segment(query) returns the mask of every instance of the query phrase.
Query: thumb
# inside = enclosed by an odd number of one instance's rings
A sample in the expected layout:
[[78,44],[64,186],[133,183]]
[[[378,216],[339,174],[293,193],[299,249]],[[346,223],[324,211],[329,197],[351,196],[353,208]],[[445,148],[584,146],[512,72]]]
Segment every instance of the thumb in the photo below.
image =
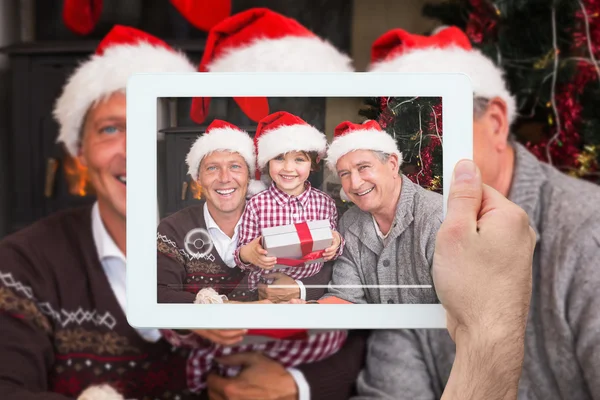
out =
[[231,366],[239,366],[246,367],[253,364],[257,362],[257,353],[247,352],[241,353],[232,354],[216,358],[218,362],[224,365]]
[[445,219],[449,225],[462,225],[466,231],[476,232],[477,228],[477,221],[482,202],[482,186],[481,175],[479,170],[474,162],[470,160],[462,160],[457,163],[454,171],[453,178],[448,196],[447,214]]

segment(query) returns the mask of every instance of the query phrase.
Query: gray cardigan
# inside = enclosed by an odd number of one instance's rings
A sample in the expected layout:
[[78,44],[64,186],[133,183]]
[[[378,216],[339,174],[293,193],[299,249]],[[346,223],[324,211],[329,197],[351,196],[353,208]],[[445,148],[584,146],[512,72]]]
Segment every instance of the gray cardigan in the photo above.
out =
[[[335,296],[354,303],[400,303],[429,304],[438,302],[433,286],[431,270],[436,235],[442,221],[443,205],[443,197],[439,194],[425,189],[402,176],[402,187],[396,211],[396,217],[385,246],[376,231],[372,215],[354,206],[343,214],[339,224],[339,230],[345,241],[344,253],[335,261],[331,283],[325,296]],[[337,288],[336,285],[431,285],[431,288],[381,288],[372,286],[367,288]]]
[[[516,144],[516,166],[509,198],[527,212],[538,239],[533,262],[533,292],[526,335],[524,365],[519,387],[518,400],[600,400],[600,187],[567,176],[548,165],[539,162],[522,145]],[[358,381],[359,399],[395,399],[428,400],[439,399],[450,374],[455,352],[455,345],[445,330],[382,330],[373,332],[369,340],[367,364]]]

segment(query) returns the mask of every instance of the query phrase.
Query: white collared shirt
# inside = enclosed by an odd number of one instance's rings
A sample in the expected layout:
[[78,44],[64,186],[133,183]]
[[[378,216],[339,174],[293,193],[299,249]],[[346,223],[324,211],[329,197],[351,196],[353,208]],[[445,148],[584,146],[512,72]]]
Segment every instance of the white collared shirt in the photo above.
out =
[[[116,244],[106,229],[102,221],[97,201],[92,208],[92,231],[94,241],[100,262],[104,270],[110,285],[116,298],[124,313],[126,313],[126,306],[127,302],[126,291],[126,257]],[[160,332],[156,329],[136,329],[142,338],[150,342],[157,342],[161,337]]]
[[234,229],[234,235],[231,237],[224,233],[214,220],[211,215],[208,209],[207,203],[205,203],[203,208],[205,224],[217,252],[226,265],[231,268],[235,268],[236,266],[234,255],[238,242],[239,229],[241,222],[241,217]]

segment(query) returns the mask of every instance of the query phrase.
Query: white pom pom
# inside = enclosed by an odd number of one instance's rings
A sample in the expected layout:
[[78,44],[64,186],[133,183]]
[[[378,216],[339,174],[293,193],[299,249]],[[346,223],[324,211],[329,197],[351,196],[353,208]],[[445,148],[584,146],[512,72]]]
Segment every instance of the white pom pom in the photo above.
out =
[[197,294],[194,303],[197,304],[221,304],[229,300],[225,295],[220,295],[212,288],[202,288]]
[[79,396],[76,400],[124,400],[124,397],[120,394],[112,387],[106,384],[94,386],[89,387],[83,392]]
[[251,180],[249,183],[247,193],[247,197],[250,197],[267,189],[269,187],[261,180]]

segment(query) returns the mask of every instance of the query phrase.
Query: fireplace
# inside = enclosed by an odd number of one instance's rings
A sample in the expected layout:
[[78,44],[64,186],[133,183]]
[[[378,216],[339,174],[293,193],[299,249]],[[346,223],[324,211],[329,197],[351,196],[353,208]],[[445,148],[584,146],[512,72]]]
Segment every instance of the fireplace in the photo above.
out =
[[[7,105],[10,109],[9,130],[0,130],[0,143],[9,147],[7,163],[0,167],[7,172],[8,190],[3,190],[3,195],[9,196],[8,215],[0,215],[7,222],[5,231],[0,232],[0,237],[18,230],[57,211],[93,203],[95,197],[85,178],[85,170],[66,154],[62,147],[55,143],[59,128],[52,117],[52,108],[67,78],[78,64],[93,53],[99,41],[115,23],[129,24],[162,38],[170,45],[186,52],[193,62],[199,62],[203,53],[206,34],[192,27],[177,13],[173,13],[167,0],[153,0],[135,1],[126,6],[116,0],[104,1],[106,10],[96,30],[89,36],[82,38],[71,33],[64,26],[61,18],[62,2],[57,0],[36,2],[35,19],[32,23],[36,36],[34,42],[16,44],[0,50],[10,58],[10,90]],[[158,145],[159,177],[159,209],[163,217],[198,201],[198,189],[195,182],[191,182],[184,164],[185,155],[196,137],[203,132],[205,127],[193,124],[187,117],[189,110],[186,98],[171,101],[174,112],[160,134],[164,136]],[[350,38],[352,3],[346,0],[295,1],[265,0],[232,0],[232,14],[253,7],[267,7],[295,19],[343,51],[350,53]],[[325,118],[319,101],[288,103],[293,100],[271,101],[272,111],[283,109],[293,112],[302,109],[303,118],[323,130]],[[222,98],[210,104],[212,116],[225,119],[252,132],[255,127],[238,110]],[[318,184],[322,178],[317,174],[313,183]]]

